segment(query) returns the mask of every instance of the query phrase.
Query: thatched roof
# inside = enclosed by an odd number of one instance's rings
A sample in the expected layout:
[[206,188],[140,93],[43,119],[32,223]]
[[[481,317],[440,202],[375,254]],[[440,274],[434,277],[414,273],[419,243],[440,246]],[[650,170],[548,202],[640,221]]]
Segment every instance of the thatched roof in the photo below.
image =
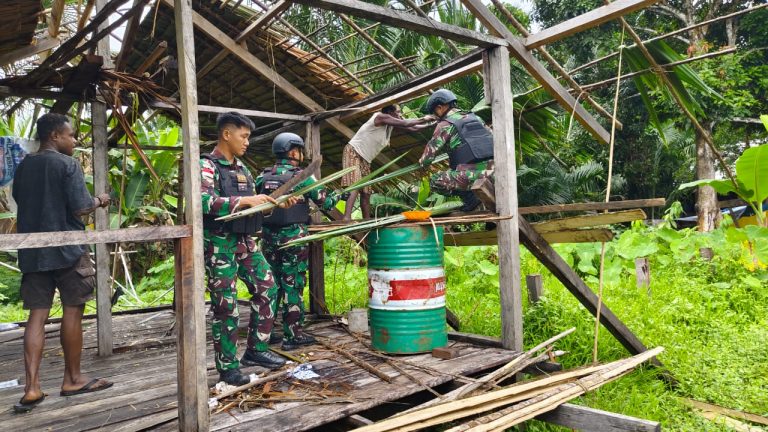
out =
[[12,51],[16,49],[30,45],[33,40],[39,17],[43,10],[41,0],[4,0],[0,2],[0,17],[3,17],[4,22],[0,27],[0,54]]
[[[295,47],[285,48],[285,44],[278,45],[287,35],[273,30],[259,31],[246,38],[246,44],[250,52],[273,68],[308,96],[328,110],[362,99],[366,96],[344,83],[347,79],[329,71],[334,65],[321,57],[306,63],[307,53]],[[305,114],[311,112],[231,54],[197,81],[199,104],[294,114]],[[154,10],[143,18],[126,64],[126,72],[133,72],[163,40],[169,44],[166,53],[173,60],[164,62],[164,69],[154,77],[170,97],[178,90],[178,74],[175,68],[176,44],[173,11],[161,3],[156,16]],[[247,17],[238,15],[232,8],[208,7],[207,2],[193,2],[194,8],[222,31],[233,38],[249,25]],[[332,171],[341,168],[341,152],[348,139],[330,127],[323,130],[322,147],[326,169]],[[198,72],[224,48],[201,31],[195,31],[195,58]],[[250,147],[249,154],[261,165],[271,159],[268,141]],[[413,147],[425,142],[423,138],[396,137],[393,141],[392,155],[400,154],[402,147]],[[213,138],[215,115],[200,112],[202,138]],[[256,134],[264,134],[282,125],[269,120],[258,120]],[[361,118],[347,124],[354,130],[367,119]],[[155,66],[148,71],[155,72]]]

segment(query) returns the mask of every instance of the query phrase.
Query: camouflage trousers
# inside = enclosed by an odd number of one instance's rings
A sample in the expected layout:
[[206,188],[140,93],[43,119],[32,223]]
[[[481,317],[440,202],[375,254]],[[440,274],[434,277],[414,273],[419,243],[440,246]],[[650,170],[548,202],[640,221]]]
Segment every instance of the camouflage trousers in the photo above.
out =
[[490,178],[492,182],[494,179],[493,160],[471,164],[460,164],[456,168],[438,172],[432,175],[430,179],[430,186],[432,191],[444,195],[454,195],[460,191],[466,191],[470,190],[474,182],[479,179]]
[[239,319],[237,285],[238,278],[244,282],[250,294],[250,318],[248,328],[247,345],[249,349],[257,351],[267,351],[269,338],[273,327],[278,289],[269,265],[253,239],[249,236],[227,235],[211,235],[207,232],[204,239],[205,264],[208,281],[207,288],[210,294],[213,316],[211,328],[215,354],[216,369],[222,371],[238,368],[237,348]]
[[306,236],[308,232],[307,225],[295,224],[284,227],[263,227],[262,236],[262,247],[265,256],[271,267],[279,288],[278,303],[282,302],[282,312],[284,339],[290,339],[301,334],[304,318],[304,311],[303,292],[306,285],[306,274],[308,266],[308,246],[304,245],[280,249],[278,248],[289,241]]

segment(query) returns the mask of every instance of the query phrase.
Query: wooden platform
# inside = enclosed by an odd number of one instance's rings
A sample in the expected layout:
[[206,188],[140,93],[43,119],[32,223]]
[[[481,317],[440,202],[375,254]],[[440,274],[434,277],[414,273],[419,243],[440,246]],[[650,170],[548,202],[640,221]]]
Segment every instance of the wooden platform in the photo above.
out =
[[[96,328],[94,320],[85,321],[83,371],[93,377],[105,377],[115,382],[114,387],[100,392],[70,397],[59,397],[63,368],[63,359],[59,341],[59,324],[49,324],[46,329],[46,346],[41,372],[42,387],[49,397],[30,414],[15,415],[10,407],[22,396],[23,386],[0,389],[0,422],[5,430],[43,430],[48,431],[107,430],[111,432],[141,430],[176,430],[176,338],[168,332],[173,322],[173,312],[166,310],[114,317],[115,355],[105,359],[96,357]],[[295,431],[307,430],[419,392],[425,389],[372,353],[335,323],[322,321],[308,325],[308,331],[354,353],[391,377],[393,382],[387,383],[355,365],[341,355],[317,345],[293,353],[313,353],[307,358],[321,377],[315,381],[347,389],[343,399],[336,398],[329,403],[305,402],[283,402],[274,404],[270,409],[259,407],[243,413],[238,407],[211,416],[211,430],[250,430]],[[462,352],[460,357],[450,360],[440,360],[427,355],[393,357],[397,365],[430,387],[452,381],[455,374],[475,374],[499,366],[514,357],[514,352],[457,342]],[[0,333],[0,382],[16,379],[23,385],[24,373],[22,346],[22,329]],[[217,381],[209,338],[207,365],[210,386]],[[247,309],[241,307],[241,322],[247,322]],[[430,371],[409,366],[405,362],[426,366]],[[261,368],[247,368],[245,372],[263,373]]]

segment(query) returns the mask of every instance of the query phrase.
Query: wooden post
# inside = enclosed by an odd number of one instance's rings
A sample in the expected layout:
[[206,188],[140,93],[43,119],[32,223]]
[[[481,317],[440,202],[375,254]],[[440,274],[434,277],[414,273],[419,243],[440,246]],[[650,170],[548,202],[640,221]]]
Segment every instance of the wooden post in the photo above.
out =
[[710,261],[713,259],[714,255],[712,248],[706,247],[702,247],[704,248],[700,248],[700,255],[702,259],[706,261]]
[[[110,278],[109,248],[107,244],[95,244],[95,253],[97,312],[97,344],[99,356],[111,356],[113,349],[113,335],[111,305],[112,292]],[[108,183],[107,112],[106,104],[101,101],[91,103],[92,125],[92,142],[93,148],[92,161],[94,188],[94,194],[99,195],[107,192]],[[109,220],[108,209],[97,208],[94,215],[96,231],[109,229]],[[103,67],[112,67],[109,49],[109,36],[98,42],[97,53],[103,57]],[[98,12],[103,8],[108,0],[96,0],[95,5]],[[105,27],[108,23],[99,26],[99,30]]]
[[185,222],[192,227],[192,237],[176,242],[176,287],[178,291],[177,313],[178,333],[177,362],[179,429],[186,432],[207,431],[209,427],[208,394],[206,370],[206,343],[204,298],[203,247],[202,213],[200,192],[199,143],[195,54],[191,0],[175,0],[174,9],[179,75],[179,92],[181,100],[181,115],[184,168],[183,180],[184,186]]
[[649,289],[650,285],[650,266],[648,258],[637,258],[635,261],[636,275],[636,279],[637,287],[640,288],[644,287]]
[[526,282],[529,295],[529,302],[533,304],[537,303],[540,299],[542,295],[543,287],[543,283],[541,274],[526,275]]
[[[107,244],[95,244],[97,311],[97,343],[99,356],[108,356],[112,355],[113,343],[111,312],[111,295],[109,249]],[[94,194],[98,195],[107,192],[108,153],[107,142],[107,122],[106,105],[102,102],[95,102],[91,104],[92,118],[92,139],[93,147],[92,160],[94,184]],[[95,230],[105,230],[109,228],[108,224],[109,218],[107,208],[98,208],[95,212]]]
[[506,47],[501,46],[489,49],[483,54],[486,74],[484,78],[490,82],[488,86],[490,95],[485,95],[491,104],[493,129],[496,207],[500,216],[512,218],[499,221],[497,230],[498,234],[499,272],[502,330],[502,343],[504,348],[523,351],[522,302],[520,272],[520,256],[517,209],[518,205],[515,158],[514,122],[513,105],[510,80],[509,53]]
[[[319,241],[310,243],[309,248],[309,282],[310,304],[310,313],[323,313],[328,311],[325,302],[324,269],[324,242]],[[309,122],[307,125],[307,132],[306,137],[308,153],[312,158],[316,158],[321,155],[320,126],[318,122]],[[318,212],[312,216],[312,223],[318,223],[322,221],[322,215]],[[319,179],[321,175],[320,169],[315,175]]]

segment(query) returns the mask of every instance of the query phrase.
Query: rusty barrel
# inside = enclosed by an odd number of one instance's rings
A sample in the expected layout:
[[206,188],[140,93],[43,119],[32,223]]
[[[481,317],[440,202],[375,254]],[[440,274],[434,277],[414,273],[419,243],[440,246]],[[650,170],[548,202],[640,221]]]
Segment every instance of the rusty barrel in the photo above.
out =
[[420,226],[414,227],[382,228],[368,234],[368,266],[370,331],[373,347],[387,353],[404,354],[430,352],[433,348],[447,346],[445,295],[446,286],[443,265],[443,227]]

